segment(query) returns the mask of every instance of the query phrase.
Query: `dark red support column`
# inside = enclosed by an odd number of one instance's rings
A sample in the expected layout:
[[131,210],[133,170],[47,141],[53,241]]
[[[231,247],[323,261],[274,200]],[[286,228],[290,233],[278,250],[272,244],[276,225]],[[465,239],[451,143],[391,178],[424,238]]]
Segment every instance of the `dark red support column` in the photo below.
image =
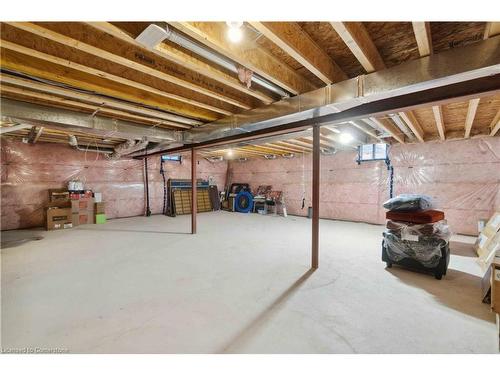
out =
[[191,222],[191,233],[196,234],[197,207],[197,166],[196,151],[193,147],[191,150],[191,178],[192,192],[191,199],[192,203]]
[[320,126],[313,126],[313,144],[312,177],[312,250],[311,267],[315,269],[319,267],[319,205],[320,183]]

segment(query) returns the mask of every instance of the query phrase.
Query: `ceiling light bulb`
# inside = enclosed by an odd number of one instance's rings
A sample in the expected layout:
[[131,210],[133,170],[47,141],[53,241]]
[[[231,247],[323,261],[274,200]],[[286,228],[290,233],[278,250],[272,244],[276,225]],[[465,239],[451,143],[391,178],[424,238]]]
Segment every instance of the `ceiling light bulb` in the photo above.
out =
[[238,43],[242,38],[242,32],[241,28],[232,26],[228,28],[227,33],[229,40],[234,43]]
[[233,152],[230,148],[227,152],[227,156],[232,156],[233,154]]
[[354,138],[353,137],[350,133],[341,133],[339,137],[340,142],[344,144],[350,143]]

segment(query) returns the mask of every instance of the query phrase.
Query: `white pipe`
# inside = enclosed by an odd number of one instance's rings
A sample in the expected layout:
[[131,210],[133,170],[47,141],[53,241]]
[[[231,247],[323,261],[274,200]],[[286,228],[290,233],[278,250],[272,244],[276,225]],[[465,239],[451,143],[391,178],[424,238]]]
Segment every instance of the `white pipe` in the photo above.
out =
[[[155,24],[150,24],[135,40],[150,49],[152,49],[162,41],[166,39],[200,56],[222,67],[235,73],[238,73],[237,66],[230,60],[216,53],[211,51],[187,38],[168,27],[163,28]],[[263,78],[254,74],[251,79],[252,81],[269,90],[274,92],[283,98],[290,97],[289,93],[278,86]]]
[[17,125],[0,127],[0,134],[5,134],[11,132],[18,131],[16,130],[21,130],[32,127],[32,125],[20,124]]

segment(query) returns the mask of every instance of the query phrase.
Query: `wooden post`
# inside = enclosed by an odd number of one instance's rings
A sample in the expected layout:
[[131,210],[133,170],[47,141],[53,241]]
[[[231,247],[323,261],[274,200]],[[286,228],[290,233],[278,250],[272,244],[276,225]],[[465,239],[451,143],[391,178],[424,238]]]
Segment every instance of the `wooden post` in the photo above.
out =
[[312,169],[313,173],[312,180],[312,248],[312,256],[311,267],[315,269],[319,267],[319,205],[320,183],[320,126],[313,126],[313,150]]
[[196,230],[197,208],[197,168],[196,151],[193,147],[191,150],[191,181],[192,189],[191,200],[192,204],[191,215],[191,233],[196,235]]

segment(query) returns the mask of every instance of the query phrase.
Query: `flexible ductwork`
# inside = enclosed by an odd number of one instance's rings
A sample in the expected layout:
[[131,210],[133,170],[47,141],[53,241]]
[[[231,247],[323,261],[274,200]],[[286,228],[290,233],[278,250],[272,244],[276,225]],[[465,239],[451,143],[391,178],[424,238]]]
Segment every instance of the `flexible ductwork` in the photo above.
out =
[[[165,27],[161,27],[155,24],[150,24],[135,40],[151,50],[162,41],[166,39],[224,68],[239,75],[238,66],[230,60],[200,45],[174,30],[167,25]],[[277,94],[283,98],[290,97],[289,93],[278,86],[263,78],[257,75],[253,74],[251,78],[251,81]]]

